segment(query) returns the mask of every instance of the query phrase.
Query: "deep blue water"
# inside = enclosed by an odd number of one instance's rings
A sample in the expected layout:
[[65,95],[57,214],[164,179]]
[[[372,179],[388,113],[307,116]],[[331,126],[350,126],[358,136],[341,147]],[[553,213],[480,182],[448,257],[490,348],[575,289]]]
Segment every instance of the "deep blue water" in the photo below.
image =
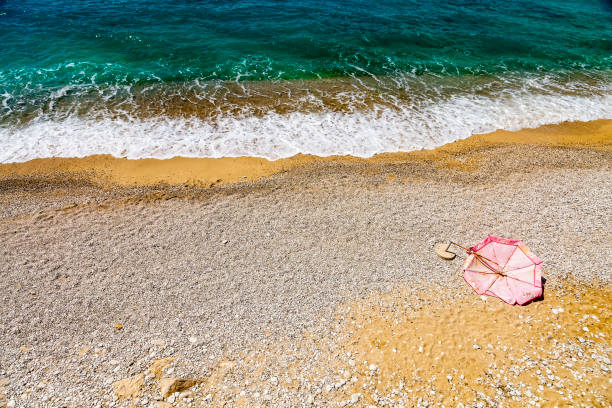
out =
[[534,125],[565,120],[586,120],[612,116],[612,10],[605,2],[584,0],[508,1],[364,1],[348,0],[232,1],[152,0],[110,1],[58,0],[54,1],[0,0],[0,127],[0,161],[22,160],[43,155],[80,155],[103,152],[133,157],[182,155],[207,156],[247,154],[277,157],[301,152],[370,154],[380,151],[427,147],[481,131]]

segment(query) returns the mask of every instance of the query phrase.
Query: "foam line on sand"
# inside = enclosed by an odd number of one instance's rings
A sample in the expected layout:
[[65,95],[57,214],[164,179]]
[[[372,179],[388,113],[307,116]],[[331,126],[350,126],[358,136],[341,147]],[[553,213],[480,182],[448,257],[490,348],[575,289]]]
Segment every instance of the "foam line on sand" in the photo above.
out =
[[335,156],[323,157],[299,154],[292,157],[273,161],[255,157],[193,158],[178,157],[167,159],[142,159],[132,160],[105,155],[96,155],[79,158],[43,158],[21,163],[0,164],[0,179],[10,179],[27,177],[48,178],[64,175],[81,178],[102,186],[149,186],[162,184],[173,185],[191,185],[205,187],[242,181],[251,181],[307,165],[333,162],[350,163],[435,162],[448,166],[457,165],[454,156],[487,148],[512,145],[530,145],[560,147],[585,148],[612,152],[612,120],[598,120],[590,122],[570,122],[517,131],[499,130],[489,134],[477,135],[430,150],[424,150],[402,153],[382,153],[369,158],[360,158],[352,156]]

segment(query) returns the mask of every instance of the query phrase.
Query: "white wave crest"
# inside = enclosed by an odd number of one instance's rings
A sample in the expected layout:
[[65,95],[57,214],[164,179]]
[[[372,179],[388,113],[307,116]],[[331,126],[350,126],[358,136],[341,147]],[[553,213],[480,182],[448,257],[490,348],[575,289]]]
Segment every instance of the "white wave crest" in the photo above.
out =
[[158,117],[147,119],[91,119],[71,117],[60,120],[38,119],[22,127],[11,126],[0,128],[0,163],[19,162],[42,157],[82,157],[95,154],[106,154],[133,159],[142,158],[258,156],[273,160],[301,153],[323,156],[336,155],[351,155],[366,157],[383,152],[408,151],[434,147],[479,133],[486,133],[498,129],[515,130],[566,121],[584,121],[612,118],[612,95],[607,93],[584,96],[547,93],[499,97],[457,96],[443,102],[437,101],[425,106],[392,108],[379,106],[365,112],[344,113],[327,111],[315,113],[296,112],[285,114],[272,113],[262,116],[240,117],[222,115],[212,120]]

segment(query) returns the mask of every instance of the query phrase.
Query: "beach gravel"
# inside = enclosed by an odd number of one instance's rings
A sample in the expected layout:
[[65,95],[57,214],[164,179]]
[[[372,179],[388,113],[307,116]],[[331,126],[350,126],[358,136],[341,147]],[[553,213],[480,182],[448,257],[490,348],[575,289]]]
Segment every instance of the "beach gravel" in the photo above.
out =
[[[612,267],[612,175],[610,154],[541,148],[539,152],[517,149],[511,159],[520,164],[529,160],[520,156],[573,157],[578,164],[598,158],[597,165],[532,166],[489,177],[480,172],[464,172],[455,178],[433,171],[428,178],[398,164],[355,172],[350,167],[330,166],[275,176],[263,182],[219,189],[205,195],[169,194],[163,199],[129,199],[122,196],[100,207],[91,193],[68,210],[35,203],[21,196],[4,202],[6,216],[0,223],[1,326],[0,377],[8,401],[15,406],[115,406],[112,383],[143,373],[154,359],[170,356],[187,363],[173,365],[168,377],[187,379],[201,377],[225,358],[274,341],[299,339],[305,331],[328,330],[324,320],[346,301],[401,287],[439,286],[472,297],[459,274],[463,255],[450,262],[439,259],[433,251],[434,243],[451,239],[470,246],[490,234],[522,239],[543,261],[547,288],[569,277],[579,281],[610,282]],[[153,404],[158,395],[139,401],[141,405]],[[284,380],[275,376],[268,379],[275,387]],[[354,393],[346,400],[355,403],[362,397]],[[169,397],[185,399],[190,396],[172,393]],[[326,392],[314,388],[305,395]],[[4,198],[13,194],[6,188]],[[600,363],[608,369],[609,360]],[[272,398],[261,394],[261,401]]]

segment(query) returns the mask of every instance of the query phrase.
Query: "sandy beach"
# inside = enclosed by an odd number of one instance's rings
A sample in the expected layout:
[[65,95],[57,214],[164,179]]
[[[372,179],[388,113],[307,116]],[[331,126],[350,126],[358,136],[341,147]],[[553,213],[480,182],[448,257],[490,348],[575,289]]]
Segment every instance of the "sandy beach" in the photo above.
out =
[[[254,158],[134,160],[101,156],[43,159],[0,165],[0,304],[0,407],[61,407],[338,406],[512,406],[612,407],[612,284],[612,120],[598,120],[475,136],[431,150],[376,155],[372,158],[297,156],[276,161]],[[460,276],[464,253],[446,262],[433,253],[434,243],[451,239],[471,246],[489,234],[521,239],[544,261],[545,297],[522,308],[475,295]]]

